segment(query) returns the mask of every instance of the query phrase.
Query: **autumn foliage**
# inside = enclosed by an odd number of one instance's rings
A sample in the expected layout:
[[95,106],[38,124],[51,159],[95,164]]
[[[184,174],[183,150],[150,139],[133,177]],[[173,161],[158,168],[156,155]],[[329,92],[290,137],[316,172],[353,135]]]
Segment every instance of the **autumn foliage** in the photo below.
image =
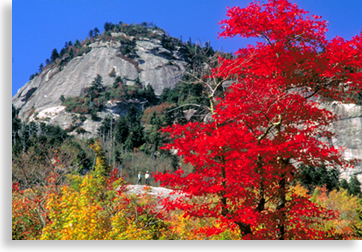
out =
[[229,80],[233,82],[223,97],[212,102],[212,120],[205,122],[190,122],[184,125],[173,125],[162,130],[173,140],[163,148],[177,153],[184,162],[193,166],[194,171],[186,176],[181,168],[174,172],[158,173],[153,176],[161,185],[174,189],[175,194],[182,193],[182,197],[175,199],[154,197],[147,193],[149,187],[145,186],[143,195],[128,195],[125,190],[126,184],[116,171],[108,167],[98,141],[91,145],[96,157],[95,170],[84,176],[68,175],[69,183],[60,187],[57,183],[57,172],[51,173],[44,186],[21,191],[17,184],[13,184],[13,239],[91,240],[138,239],[350,239],[358,239],[353,227],[361,228],[356,209],[362,207],[358,197],[349,196],[343,189],[327,193],[326,188],[317,188],[312,197],[307,194],[307,189],[295,183],[300,165],[319,167],[323,164],[330,169],[350,168],[357,160],[345,160],[342,155],[343,149],[337,149],[324,140],[334,136],[329,130],[329,125],[337,120],[337,116],[320,106],[320,100],[335,100],[343,102],[354,102],[349,98],[362,89],[362,35],[357,35],[349,41],[339,37],[330,40],[326,40],[327,22],[316,16],[312,16],[287,0],[269,0],[265,5],[255,1],[244,8],[235,7],[227,10],[228,19],[221,21],[222,30],[219,37],[231,37],[235,36],[261,38],[260,42],[238,50],[234,58],[228,59],[219,58],[219,65],[204,79],[217,82]]
[[[29,189],[25,191],[20,191],[17,184],[13,184],[13,239],[46,239],[57,240],[128,239],[145,239],[150,238],[149,234],[152,227],[146,228],[140,232],[137,231],[144,217],[146,208],[142,208],[142,203],[140,199],[134,200],[130,199],[123,193],[125,184],[123,180],[117,176],[117,171],[110,172],[99,144],[97,142],[90,147],[95,151],[96,159],[96,164],[94,173],[81,177],[77,175],[69,175],[70,185],[65,185],[59,188],[56,182],[57,174],[52,174],[47,180],[48,184],[45,188]],[[138,216],[138,220],[133,220],[134,216]],[[148,207],[152,206],[151,202]]]
[[[52,174],[47,180],[47,187],[40,189],[29,189],[25,191],[20,190],[18,184],[13,183],[12,239],[17,240],[111,240],[176,239],[205,239],[204,235],[194,236],[193,230],[199,221],[184,218],[182,212],[168,214],[161,209],[156,198],[148,193],[149,187],[145,186],[143,193],[136,195],[130,195],[126,193],[126,184],[123,179],[119,177],[117,170],[111,171],[104,161],[105,159],[99,143],[96,142],[90,146],[94,150],[96,157],[95,171],[83,177],[76,175],[69,175],[69,185],[57,186],[57,173]],[[198,224],[199,227],[211,225],[211,221]]]
[[[57,174],[53,173],[46,181],[47,185],[43,188],[20,190],[18,184],[13,184],[13,217],[12,238],[16,240],[129,240],[149,239],[216,240],[242,239],[237,226],[228,227],[228,223],[219,222],[217,217],[210,217],[194,218],[184,210],[163,211],[159,202],[160,198],[148,193],[149,187],[145,185],[143,193],[136,195],[130,195],[125,192],[126,184],[118,175],[118,170],[111,171],[108,176],[104,176],[104,172],[108,169],[98,142],[91,145],[96,155],[96,166],[94,172],[83,177],[76,175],[69,176],[70,184],[61,186],[57,185]],[[317,204],[341,213],[339,218],[330,219],[317,223],[319,229],[328,234],[328,238],[343,239],[358,239],[352,226],[362,227],[362,221],[358,220],[357,209],[362,207],[361,203],[357,198],[348,194],[342,188],[339,192],[333,191],[328,196],[325,189],[317,189],[311,200]],[[287,197],[289,201],[293,195],[297,206],[299,201],[296,197],[306,199],[308,190],[298,185],[292,187]],[[192,198],[192,203],[213,205],[217,202],[218,196],[207,197],[201,196]],[[290,223],[295,223],[306,217],[302,215],[303,208],[294,211],[295,215]],[[301,233],[311,229],[303,225],[297,232]],[[216,233],[215,229],[224,230]],[[314,215],[309,217],[314,219]]]
[[[319,166],[323,163],[333,169],[351,167],[355,161],[347,161],[341,156],[342,151],[320,139],[333,137],[327,126],[338,119],[335,115],[319,106],[318,99],[330,99],[343,101],[348,93],[359,91],[362,87],[361,79],[362,55],[362,36],[356,36],[350,42],[338,37],[329,41],[325,36],[327,22],[316,16],[307,16],[308,12],[300,9],[286,0],[269,0],[267,4],[251,3],[245,8],[234,7],[228,10],[229,19],[221,21],[223,31],[219,37],[232,37],[236,36],[261,38],[263,41],[238,50],[234,59],[219,59],[220,66],[214,69],[212,74],[204,78],[230,80],[234,82],[223,99],[219,100],[213,115],[213,121],[206,123],[189,123],[183,126],[177,125],[163,129],[174,139],[173,143],[165,145],[167,150],[176,149],[178,154],[195,167],[195,173],[184,176],[182,169],[174,173],[158,174],[155,178],[161,181],[161,185],[168,186],[188,195],[190,200],[186,202],[165,202],[165,206],[170,209],[182,209],[191,217],[212,217],[217,219],[217,225],[204,230],[207,235],[215,235],[228,229],[238,229],[241,239],[327,239],[331,234],[320,226],[324,221],[336,219],[339,214],[310,201],[307,196],[294,194],[291,185],[295,180],[299,164]],[[192,200],[198,197],[210,197],[211,201],[198,203]]]

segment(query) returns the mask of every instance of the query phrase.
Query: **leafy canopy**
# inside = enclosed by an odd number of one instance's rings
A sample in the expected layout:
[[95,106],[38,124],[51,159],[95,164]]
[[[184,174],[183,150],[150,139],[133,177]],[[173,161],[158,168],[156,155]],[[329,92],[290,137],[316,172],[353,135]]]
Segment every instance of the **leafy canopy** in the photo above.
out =
[[[261,38],[262,41],[238,50],[235,58],[227,59],[219,58],[219,64],[208,77],[210,81],[231,80],[233,84],[215,108],[212,121],[167,127],[163,131],[169,133],[173,141],[164,148],[170,150],[177,150],[177,154],[184,157],[185,162],[194,165],[195,172],[185,176],[181,168],[174,173],[157,174],[156,178],[164,186],[169,186],[189,196],[189,202],[164,202],[167,209],[184,209],[189,217],[217,217],[219,225],[204,230],[209,236],[228,230],[239,230],[241,239],[324,239],[330,237],[332,231],[326,233],[321,226],[322,221],[335,218],[336,214],[310,201],[307,196],[297,194],[291,189],[292,182],[296,180],[299,165],[319,167],[323,164],[330,169],[351,167],[356,160],[347,161],[342,157],[341,150],[319,139],[333,136],[327,127],[338,118],[318,105],[317,98],[330,98],[342,101],[346,99],[346,94],[360,90],[362,73],[358,71],[362,66],[362,36],[356,36],[349,41],[337,37],[329,41],[325,36],[327,22],[316,16],[307,16],[308,12],[301,9],[287,0],[270,0],[266,3],[254,2],[243,8],[235,7],[227,10],[228,19],[220,22],[223,30],[219,37],[232,37],[236,36]],[[207,197],[209,201],[198,203],[199,197]]]

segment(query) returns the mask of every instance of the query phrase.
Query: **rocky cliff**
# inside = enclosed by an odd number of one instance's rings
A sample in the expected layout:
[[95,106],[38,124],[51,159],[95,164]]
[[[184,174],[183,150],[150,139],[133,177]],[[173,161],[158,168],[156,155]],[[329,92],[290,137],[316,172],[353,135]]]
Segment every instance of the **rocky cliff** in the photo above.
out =
[[[23,86],[12,99],[12,102],[19,111],[19,117],[25,121],[44,120],[50,123],[59,124],[62,128],[66,128],[70,123],[72,119],[71,114],[65,111],[65,107],[61,105],[60,95],[62,95],[66,98],[79,96],[84,88],[89,87],[98,73],[102,77],[105,86],[112,84],[114,80],[109,75],[110,71],[114,71],[116,76],[121,76],[125,85],[134,85],[137,80],[145,87],[149,84],[153,87],[156,95],[160,95],[163,89],[167,87],[171,88],[175,86],[184,74],[186,65],[182,55],[177,48],[172,51],[163,47],[159,39],[140,38],[136,40],[131,37],[135,45],[134,49],[135,55],[131,58],[123,56],[120,52],[122,43],[116,40],[105,42],[98,40],[87,46],[91,48],[90,52],[74,58],[63,68],[54,67],[45,70]],[[142,102],[133,100],[126,102],[108,102],[103,110],[99,113],[99,117],[103,118],[110,113],[116,117],[120,114],[124,114],[131,103],[142,108]],[[91,133],[89,137],[95,133],[100,123],[91,120],[87,120],[82,127]],[[122,33],[112,33],[112,37],[128,36]]]
[[[103,41],[97,39],[88,45],[91,50],[87,53],[72,59],[62,68],[55,67],[46,69],[22,87],[13,98],[12,102],[16,108],[20,110],[19,117],[25,121],[43,121],[53,124],[60,125],[63,129],[67,128],[72,121],[72,113],[66,112],[60,98],[61,94],[66,98],[80,96],[85,87],[89,87],[97,74],[101,76],[105,85],[111,85],[114,80],[109,74],[113,71],[115,75],[121,77],[125,85],[133,86],[138,81],[144,87],[149,84],[153,87],[156,95],[160,95],[165,87],[173,88],[183,76],[187,64],[179,47],[169,50],[162,46],[161,40],[154,38],[140,38],[136,39],[123,33],[119,32],[110,34],[114,38],[126,37],[134,43],[134,56],[126,57],[120,52],[123,45],[119,40]],[[355,158],[362,159],[362,106],[350,104],[339,104],[335,102],[326,102],[321,105],[341,117],[339,121],[330,126],[339,137],[331,140],[335,147],[344,146],[346,159]],[[125,114],[131,105],[141,108],[145,105],[145,101],[135,99],[126,101],[108,101],[98,115],[101,119],[111,114],[116,119],[120,114]],[[91,116],[87,115],[87,120],[81,123],[81,127],[90,133],[82,137],[94,137],[102,120],[92,121]],[[343,176],[348,177],[356,173],[362,175],[362,167],[361,163],[352,170],[343,171]],[[162,36],[165,34],[157,34]]]
[[[321,105],[325,108],[338,115],[340,118],[339,120],[331,125],[331,131],[337,134],[337,138],[333,138],[329,141],[336,147],[341,146],[345,148],[344,155],[346,159],[351,159],[356,158],[362,160],[362,106],[353,104],[340,104],[337,102],[322,102]],[[362,163],[360,163],[353,169],[349,169],[342,172],[342,177],[348,178],[355,173],[361,182],[362,180]]]

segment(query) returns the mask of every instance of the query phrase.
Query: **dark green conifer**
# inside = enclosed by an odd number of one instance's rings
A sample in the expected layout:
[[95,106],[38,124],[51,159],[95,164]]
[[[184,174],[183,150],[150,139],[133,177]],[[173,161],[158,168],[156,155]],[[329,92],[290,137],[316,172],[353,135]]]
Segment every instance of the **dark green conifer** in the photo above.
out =
[[39,67],[38,73],[39,72],[40,74],[43,70],[43,68],[44,66],[42,62]]
[[349,191],[349,186],[347,181],[345,180],[347,179],[341,179],[340,183],[340,187],[348,191]]
[[93,38],[93,30],[90,30],[88,34],[88,35],[90,39]]
[[50,56],[51,63],[55,62],[56,59],[60,57],[59,56],[58,52],[56,48],[54,48],[52,52],[51,57]]
[[349,183],[349,190],[350,194],[355,195],[353,196],[357,196],[361,194],[361,184],[357,178],[356,175],[353,175],[350,180]]
[[115,128],[115,138],[116,142],[121,143],[119,144],[123,143],[124,144],[129,134],[129,128],[128,123],[125,117],[124,116],[120,116],[116,123]]
[[93,31],[93,33],[94,37],[98,36],[100,31],[99,30],[96,26]]

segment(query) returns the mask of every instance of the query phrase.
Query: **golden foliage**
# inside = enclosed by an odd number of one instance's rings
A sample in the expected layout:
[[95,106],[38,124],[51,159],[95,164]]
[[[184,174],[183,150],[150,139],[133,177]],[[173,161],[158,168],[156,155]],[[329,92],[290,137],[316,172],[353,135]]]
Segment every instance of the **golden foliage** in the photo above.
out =
[[312,201],[317,203],[328,209],[334,210],[339,213],[339,219],[331,220],[325,223],[325,229],[330,230],[335,228],[335,238],[340,239],[358,239],[355,235],[353,231],[352,225],[361,226],[360,221],[358,217],[358,209],[362,209],[362,204],[361,200],[356,196],[350,195],[347,191],[342,188],[338,191],[333,189],[328,195],[325,187],[317,187],[314,192],[313,196],[311,199]]
[[[47,179],[48,185],[43,188],[29,189],[25,191],[20,191],[18,185],[13,184],[13,209],[12,213],[13,227],[13,239],[71,240],[129,240],[166,239],[199,240],[209,239],[216,240],[232,240],[241,238],[236,229],[229,228],[217,235],[207,236],[205,230],[215,228],[221,228],[223,224],[212,218],[191,218],[187,216],[180,210],[165,212],[156,198],[148,193],[149,187],[144,186],[144,192],[138,195],[129,195],[125,193],[125,181],[118,177],[116,171],[111,172],[106,163],[99,143],[95,142],[91,147],[95,151],[96,157],[95,171],[85,176],[71,175],[67,176],[71,184],[57,188],[57,175],[53,174]],[[311,200],[325,208],[338,211],[340,215],[338,219],[323,222],[323,229],[331,232],[331,238],[340,239],[358,239],[353,231],[352,225],[360,227],[357,211],[362,205],[360,199],[349,195],[345,190],[333,191],[328,194],[325,188],[317,188]],[[307,190],[299,184],[292,188],[292,193],[302,196],[307,196]]]

